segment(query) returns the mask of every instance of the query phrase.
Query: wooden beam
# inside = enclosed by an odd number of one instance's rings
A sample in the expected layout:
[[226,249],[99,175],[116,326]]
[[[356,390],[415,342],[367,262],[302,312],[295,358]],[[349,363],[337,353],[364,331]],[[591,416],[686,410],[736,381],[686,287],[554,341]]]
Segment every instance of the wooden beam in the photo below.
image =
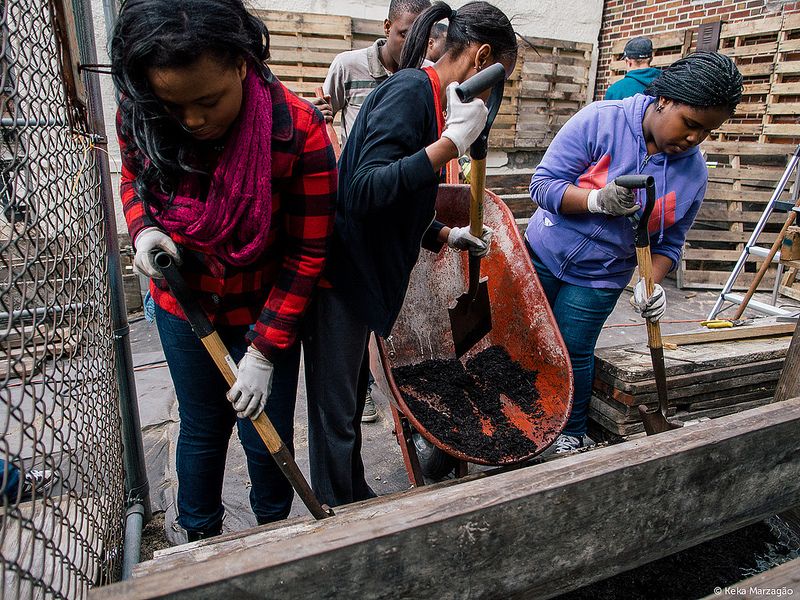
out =
[[784,598],[792,596],[800,591],[800,558],[790,561],[735,584],[722,588],[720,593],[707,596],[702,600],[709,600],[723,598],[740,598],[748,600],[771,598]]
[[669,335],[663,336],[663,341],[680,346],[685,345],[710,343],[724,341],[738,340],[789,335],[794,333],[796,323],[774,323],[767,325],[744,325],[737,327],[714,329],[708,329],[700,331]]
[[89,596],[95,600],[161,598],[226,599],[242,597],[319,598],[408,598],[553,597],[706,541],[755,522],[796,504],[800,495],[800,398],[653,436],[463,483],[427,486],[408,494],[338,508],[333,519],[296,522],[224,543],[199,546],[164,565],[164,571],[95,590]]

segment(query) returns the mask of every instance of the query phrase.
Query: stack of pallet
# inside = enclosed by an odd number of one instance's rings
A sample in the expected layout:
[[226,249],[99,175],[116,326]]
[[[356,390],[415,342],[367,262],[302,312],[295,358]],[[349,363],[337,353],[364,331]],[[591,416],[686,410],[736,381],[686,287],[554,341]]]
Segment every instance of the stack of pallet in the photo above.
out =
[[[774,337],[686,345],[665,351],[668,394],[670,402],[670,415],[680,421],[718,417],[766,404],[772,399],[791,339],[790,334]],[[637,406],[658,407],[658,401],[650,354],[645,344],[610,347],[597,350],[594,392],[590,407],[590,435],[600,439],[619,439],[644,432]]]
[[[710,163],[708,189],[704,203],[688,236],[685,253],[678,272],[679,287],[707,289],[719,289],[727,279],[780,177],[800,135],[796,117],[798,110],[797,98],[800,92],[800,15],[788,14],[769,18],[723,24],[720,37],[720,51],[732,58],[744,77],[744,94],[734,117],[713,133],[701,147]],[[759,240],[759,246],[770,246],[786,214],[774,214]],[[756,257],[750,256],[736,288],[747,288],[760,266]],[[775,270],[772,266],[760,287],[766,290],[773,286]]]

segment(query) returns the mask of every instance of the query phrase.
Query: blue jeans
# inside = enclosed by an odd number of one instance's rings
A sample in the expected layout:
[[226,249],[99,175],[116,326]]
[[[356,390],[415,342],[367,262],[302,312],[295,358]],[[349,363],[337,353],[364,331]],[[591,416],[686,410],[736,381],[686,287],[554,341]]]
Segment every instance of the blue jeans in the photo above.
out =
[[[293,490],[265,446],[249,419],[237,419],[231,404],[226,398],[227,384],[188,322],[156,307],[156,323],[177,396],[180,419],[180,429],[177,447],[178,502],[179,522],[185,530],[215,534],[221,530],[223,516],[222,491],[227,448],[234,424],[245,452],[251,484],[250,503],[259,525],[286,518],[291,510]],[[266,412],[286,446],[293,452],[293,422],[301,347],[297,344],[274,361],[273,387],[266,405]],[[248,346],[245,336],[249,327],[217,328],[233,359],[238,363]]]
[[574,399],[572,411],[563,433],[576,436],[586,435],[588,410],[591,397],[594,375],[594,350],[604,323],[613,310],[623,289],[606,289],[583,287],[565,282],[556,278],[532,251],[528,248],[534,266],[547,298],[568,351],[572,364],[574,380]]
[[16,503],[18,488],[20,477],[20,470],[12,464],[0,459],[0,495],[10,504]]

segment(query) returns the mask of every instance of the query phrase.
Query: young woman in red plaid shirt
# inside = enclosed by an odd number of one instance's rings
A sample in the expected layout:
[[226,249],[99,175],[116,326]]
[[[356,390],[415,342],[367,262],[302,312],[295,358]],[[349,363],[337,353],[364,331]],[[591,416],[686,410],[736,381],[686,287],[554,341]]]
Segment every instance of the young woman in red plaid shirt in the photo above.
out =
[[[221,497],[226,451],[234,422],[246,453],[252,486],[250,502],[259,524],[287,517],[294,494],[249,421],[264,409],[290,448],[299,360],[298,326],[320,277],[332,224],[337,181],[335,160],[321,115],[308,103],[289,92],[263,63],[269,56],[269,35],[263,23],[247,12],[241,0],[129,0],[122,6],[112,42],[113,76],[120,95],[118,127],[123,153],[121,192],[125,215],[136,252],[135,266],[151,279],[150,290],[156,304],[156,322],[176,391],[181,421],[177,450],[179,523],[187,530],[190,540],[220,534],[224,512]],[[237,382],[229,391],[152,261],[156,250],[166,251],[179,263],[184,276],[239,364]]]

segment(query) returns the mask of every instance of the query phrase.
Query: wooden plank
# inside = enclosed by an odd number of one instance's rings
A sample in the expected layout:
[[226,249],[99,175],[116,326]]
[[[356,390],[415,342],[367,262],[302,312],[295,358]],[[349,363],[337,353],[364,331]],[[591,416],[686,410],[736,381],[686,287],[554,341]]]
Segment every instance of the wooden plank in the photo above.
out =
[[768,124],[763,126],[764,135],[792,137],[800,137],[800,125],[792,124]]
[[[782,356],[768,360],[756,360],[742,364],[709,369],[700,364],[695,363],[695,367],[690,372],[667,376],[668,390],[673,391],[702,384],[710,384],[719,382],[720,387],[731,389],[742,386],[749,382],[748,376],[762,372],[769,372],[780,371],[784,359]],[[604,364],[598,361],[593,389],[608,394],[612,389],[628,396],[637,396],[657,391],[656,380],[651,377],[635,381],[624,381],[616,378],[604,368]]]
[[666,335],[662,337],[663,342],[678,345],[685,345],[757,338],[783,336],[793,334],[795,327],[795,323],[776,323],[769,325],[748,325],[737,327],[692,332],[688,333]]
[[[337,509],[337,517],[320,521],[296,521],[281,529],[253,530],[251,534],[226,543],[202,542],[158,565],[161,572],[91,591],[89,598],[125,600],[152,598],[232,598],[246,590],[252,597],[311,598],[440,598],[519,597],[551,598],[748,525],[789,506],[800,493],[800,398],[587,453],[460,483],[430,486],[378,502],[369,501]],[[365,566],[381,577],[366,576]]]
[[728,39],[733,37],[746,36],[768,33],[776,33],[781,29],[783,16],[764,18],[746,21],[738,21],[730,23],[724,23],[721,30],[721,39]]
[[779,597],[791,597],[795,593],[800,593],[800,559],[794,559],[739,582],[725,587],[722,594],[714,594],[707,596],[702,600],[718,600],[723,593],[730,597],[742,598],[746,600],[761,600]]
[[[746,379],[733,377],[713,382],[699,382],[693,385],[675,388],[668,384],[670,406],[694,406],[698,403],[703,403],[696,409],[731,405],[739,402],[772,396],[779,377],[779,370],[772,370],[748,375]],[[625,393],[601,380],[595,382],[593,389],[596,396],[604,401],[613,400],[626,409],[625,414],[638,422],[640,418],[635,408],[639,404],[655,406],[659,403],[656,391],[649,392]]]
[[[790,340],[786,338],[762,338],[721,344],[711,343],[679,347],[675,350],[665,350],[665,366],[668,377],[715,369],[732,368],[763,361],[782,359],[786,356]],[[651,356],[645,344],[628,345],[603,348],[596,351],[596,370],[599,374],[609,373],[620,382],[635,383],[653,379]],[[758,321],[778,322],[773,318],[763,318]],[[633,390],[633,387],[623,389]],[[615,385],[621,385],[615,381]]]
[[700,149],[708,154],[720,154],[746,156],[786,155],[787,157],[793,153],[794,145],[728,141],[723,142],[707,140],[701,144]]
[[724,54],[732,58],[737,57],[750,57],[762,55],[771,55],[778,51],[778,41],[773,41],[764,43],[747,45],[724,49]]

